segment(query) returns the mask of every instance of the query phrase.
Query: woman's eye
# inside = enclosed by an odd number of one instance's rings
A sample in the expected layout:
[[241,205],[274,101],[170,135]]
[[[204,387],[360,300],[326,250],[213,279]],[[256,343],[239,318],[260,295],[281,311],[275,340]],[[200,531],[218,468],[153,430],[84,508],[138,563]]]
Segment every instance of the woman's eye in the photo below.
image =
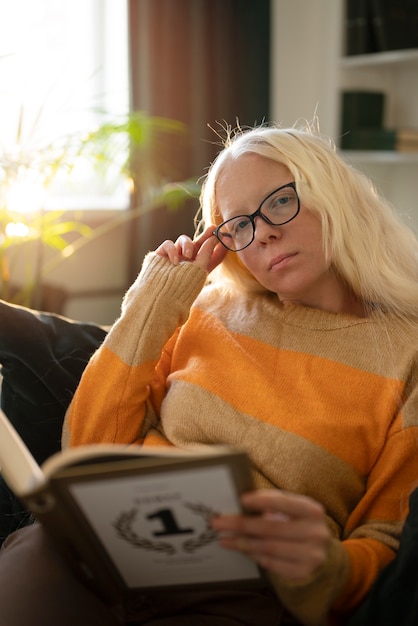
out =
[[285,206],[291,199],[289,195],[285,195],[283,196],[279,196],[274,199],[273,203],[273,207],[276,206]]
[[248,227],[248,226],[250,222],[248,219],[243,219],[241,220],[237,220],[234,224],[233,230],[234,234],[240,233],[241,232]]
[[292,209],[296,201],[296,194],[291,192],[291,190],[277,195],[272,197],[267,210],[274,211],[280,211],[284,209]]

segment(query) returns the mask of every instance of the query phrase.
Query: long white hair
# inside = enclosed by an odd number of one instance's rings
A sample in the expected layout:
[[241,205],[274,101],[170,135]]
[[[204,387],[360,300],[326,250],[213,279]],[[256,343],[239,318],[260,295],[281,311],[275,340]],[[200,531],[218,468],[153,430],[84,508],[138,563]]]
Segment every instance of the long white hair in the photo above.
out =
[[[216,198],[216,185],[219,174],[227,162],[248,153],[254,153],[286,166],[293,175],[301,202],[321,219],[324,250],[331,262],[333,268],[352,291],[371,311],[389,313],[405,319],[416,319],[418,315],[418,242],[412,230],[406,226],[388,202],[378,194],[372,182],[363,174],[350,166],[338,155],[332,142],[323,138],[310,128],[282,128],[271,125],[265,125],[247,130],[238,129],[228,134],[223,148],[210,167],[202,188],[201,199],[202,224],[219,224],[222,220]],[[262,287],[240,261],[238,253],[229,252],[218,270],[237,286],[247,290],[264,291]]]

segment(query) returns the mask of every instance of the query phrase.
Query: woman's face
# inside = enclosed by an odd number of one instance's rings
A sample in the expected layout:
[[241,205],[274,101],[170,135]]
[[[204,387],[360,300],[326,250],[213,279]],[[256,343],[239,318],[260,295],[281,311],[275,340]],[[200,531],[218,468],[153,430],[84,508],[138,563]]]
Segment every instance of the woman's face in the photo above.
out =
[[[237,253],[243,263],[262,286],[278,295],[281,301],[288,301],[335,312],[352,311],[352,301],[345,287],[330,268],[330,260],[326,258],[323,248],[321,223],[318,218],[302,204],[299,214],[291,221],[281,226],[270,225],[260,217],[254,218],[256,227],[254,241],[245,249]],[[289,170],[284,166],[264,157],[254,154],[246,154],[235,160],[231,160],[226,163],[218,179],[216,190],[217,203],[223,220],[239,215],[253,214],[265,197],[278,188],[294,180]]]

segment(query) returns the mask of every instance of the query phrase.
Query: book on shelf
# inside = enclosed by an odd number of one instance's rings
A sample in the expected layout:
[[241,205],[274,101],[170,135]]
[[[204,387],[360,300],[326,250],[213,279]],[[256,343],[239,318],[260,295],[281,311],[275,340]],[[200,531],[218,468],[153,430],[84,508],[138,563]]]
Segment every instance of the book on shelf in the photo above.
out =
[[369,15],[372,41],[373,41],[372,47],[374,52],[384,51],[388,49],[387,46],[388,46],[382,8],[381,0],[367,0],[369,7]]
[[347,55],[351,55],[366,54],[374,51],[372,45],[372,33],[369,12],[368,0],[346,0],[345,27],[345,49]]
[[341,139],[341,148],[345,150],[388,150],[400,152],[418,152],[418,129],[412,128],[384,129],[368,128],[370,129],[361,128],[346,132]]
[[369,3],[370,19],[375,51],[385,51],[418,48],[418,4],[417,0],[366,0],[365,4]]
[[256,585],[262,581],[263,574],[256,564],[244,555],[222,547],[209,523],[213,515],[241,513],[240,494],[252,488],[250,462],[245,452],[226,446],[206,446],[193,451],[184,451],[169,447],[149,448],[111,444],[98,444],[67,449],[52,456],[39,466],[5,415],[0,410],[0,467],[5,481],[33,515],[77,563],[89,583],[107,598],[120,599],[133,590],[190,587],[225,586],[229,584]]
[[345,52],[348,56],[352,55],[367,54],[385,51],[413,48],[418,48],[418,5],[417,0],[346,0],[345,19]]

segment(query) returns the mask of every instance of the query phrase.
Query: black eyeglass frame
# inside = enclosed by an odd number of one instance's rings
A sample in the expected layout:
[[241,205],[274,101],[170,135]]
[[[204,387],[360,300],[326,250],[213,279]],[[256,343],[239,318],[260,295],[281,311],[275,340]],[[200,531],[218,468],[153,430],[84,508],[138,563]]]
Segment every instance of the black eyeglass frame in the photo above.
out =
[[[213,234],[226,249],[233,252],[238,252],[248,247],[254,241],[256,228],[255,221],[255,217],[260,217],[267,223],[273,226],[281,226],[290,222],[300,213],[300,199],[296,189],[296,184],[294,181],[281,186],[270,193],[264,198],[255,212],[249,215],[238,215],[228,219],[221,223],[217,227],[213,232]],[[295,192],[297,200],[297,212],[290,218],[283,222],[275,223],[263,214],[261,210],[266,201],[275,194],[283,189],[288,187],[291,187]],[[238,218],[248,218],[251,222],[253,231],[251,239],[248,244],[235,250],[228,247],[221,239],[219,233],[220,229],[228,223]]]

